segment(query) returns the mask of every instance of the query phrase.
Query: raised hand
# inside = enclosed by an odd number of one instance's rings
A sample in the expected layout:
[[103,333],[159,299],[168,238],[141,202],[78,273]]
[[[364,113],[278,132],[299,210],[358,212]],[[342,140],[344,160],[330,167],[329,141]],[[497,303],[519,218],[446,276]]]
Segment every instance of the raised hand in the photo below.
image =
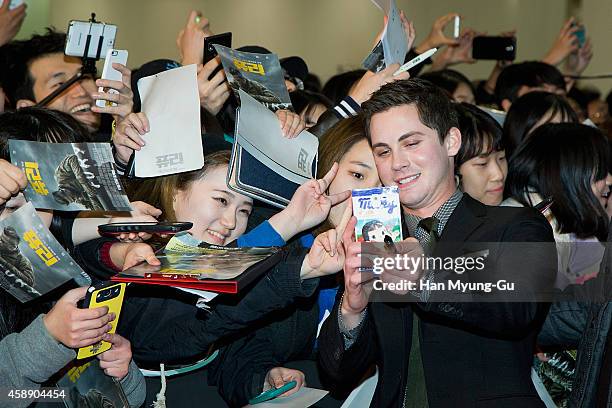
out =
[[297,114],[291,111],[282,109],[284,110],[277,110],[275,113],[280,122],[281,128],[283,134],[286,138],[291,139],[297,137],[306,127],[304,120]]
[[[91,107],[91,111],[98,113],[105,113],[113,115],[114,119],[118,121],[124,118],[133,111],[133,92],[131,88],[131,70],[124,65],[114,62],[111,66],[122,74],[122,81],[116,81],[101,79],[96,80],[96,86],[105,88],[105,92],[96,92],[92,94],[92,98],[96,100],[103,100],[113,102],[118,106],[106,106],[102,108],[95,105]],[[107,91],[113,89],[119,93],[111,93]]]
[[355,237],[354,233],[357,219],[352,216],[347,224],[342,237],[345,254],[345,261],[343,266],[345,287],[341,307],[342,318],[345,328],[350,330],[357,326],[360,322],[361,314],[367,306],[370,295],[373,289],[373,283],[375,276],[372,271],[362,271],[360,267],[371,267],[370,260],[361,257],[361,243],[355,242]]
[[220,64],[219,58],[214,58],[204,65],[198,65],[198,75],[197,73],[198,88],[201,106],[213,115],[217,114],[223,106],[230,94],[230,88],[227,82],[224,70],[222,69],[211,78],[210,77],[214,71]]
[[135,150],[139,150],[146,144],[142,137],[151,130],[148,119],[145,113],[140,112],[138,113],[132,113],[128,115],[122,120],[118,121],[112,141],[115,147],[116,157],[122,164],[127,164],[131,155]]
[[593,56],[593,52],[591,39],[587,38],[583,46],[576,51],[570,54],[569,55],[566,60],[566,66],[565,73],[569,75],[576,76],[580,76],[588,66]]
[[361,104],[370,98],[370,96],[386,83],[393,82],[397,80],[407,79],[410,77],[408,72],[404,72],[396,76],[392,75],[398,70],[400,66],[399,64],[393,64],[376,73],[369,71],[366,72],[349,93],[350,96],[359,104]]
[[309,252],[303,262],[300,275],[302,279],[308,279],[332,274],[342,270],[345,259],[345,255],[341,237],[352,215],[352,206],[350,201],[338,226],[322,233],[317,236]]
[[459,14],[455,13],[451,13],[440,17],[434,21],[430,32],[428,36],[421,44],[416,47],[415,51],[420,54],[431,48],[438,47],[445,45],[455,45],[459,43],[458,39],[446,37],[444,33],[445,27]]
[[297,234],[312,228],[323,222],[327,217],[332,206],[350,197],[350,191],[346,191],[331,195],[324,194],[337,174],[339,164],[335,163],[330,170],[323,178],[318,180],[312,179],[302,185],[297,189],[288,205],[284,210],[270,218],[269,222],[272,226],[283,238],[286,241]]
[[208,19],[203,16],[201,12],[192,9],[189,15],[186,24],[180,31],[177,37],[176,42],[181,58],[182,65],[197,64],[201,64],[203,60],[203,45],[204,38],[213,35],[210,29],[210,24]]
[[26,16],[26,3],[22,4],[14,9],[10,10],[10,0],[5,0],[0,9],[0,46],[1,46],[11,41],[19,31]]
[[542,60],[542,61],[551,65],[558,65],[572,53],[578,50],[579,46],[575,33],[581,28],[575,23],[575,19],[572,17],[567,20],[561,29],[555,41],[550,49]]
[[455,45],[450,45],[446,47],[440,52],[436,56],[433,60],[431,71],[444,69],[452,65],[462,63],[469,63],[471,64],[477,62],[472,57],[472,45],[474,37],[478,34],[474,30],[467,28],[459,38],[459,42]]

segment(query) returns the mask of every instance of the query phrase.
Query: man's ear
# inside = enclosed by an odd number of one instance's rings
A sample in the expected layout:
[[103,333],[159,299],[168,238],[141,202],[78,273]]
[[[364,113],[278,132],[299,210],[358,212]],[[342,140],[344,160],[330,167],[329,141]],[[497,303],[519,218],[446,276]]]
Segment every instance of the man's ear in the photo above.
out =
[[19,99],[16,104],[17,109],[19,109],[27,107],[35,106],[36,104],[34,101],[26,99]]
[[503,99],[501,102],[502,109],[506,112],[508,112],[510,108],[512,103],[511,102],[509,99]]
[[449,156],[455,156],[458,152],[460,148],[461,144],[461,134],[459,129],[453,126],[449,131],[445,139],[445,145]]

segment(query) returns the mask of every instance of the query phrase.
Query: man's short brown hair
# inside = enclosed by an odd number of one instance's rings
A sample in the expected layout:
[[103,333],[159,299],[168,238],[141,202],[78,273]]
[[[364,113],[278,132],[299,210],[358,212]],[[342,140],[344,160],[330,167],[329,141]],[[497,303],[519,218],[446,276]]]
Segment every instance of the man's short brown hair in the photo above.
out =
[[445,92],[428,81],[416,78],[412,79],[396,81],[382,86],[379,90],[372,94],[371,98],[362,105],[365,118],[365,129],[367,138],[371,142],[370,124],[372,116],[377,113],[383,112],[395,107],[405,105],[415,105],[421,122],[426,126],[437,131],[442,144],[450,129],[458,126],[458,119],[452,102]]

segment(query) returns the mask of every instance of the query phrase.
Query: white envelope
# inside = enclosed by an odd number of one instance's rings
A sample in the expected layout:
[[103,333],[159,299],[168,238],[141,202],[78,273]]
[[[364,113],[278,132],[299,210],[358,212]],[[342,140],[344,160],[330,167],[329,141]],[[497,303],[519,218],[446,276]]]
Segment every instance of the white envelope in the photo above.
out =
[[236,142],[258,160],[274,171],[291,181],[300,184],[309,179],[316,176],[313,172],[313,162],[317,160],[319,142],[316,136],[306,131],[302,131],[296,138],[288,139],[283,136],[279,121],[275,114],[266,108],[252,97],[243,91],[239,90],[241,105],[236,119],[237,123]]
[[197,66],[193,64],[139,79],[138,86],[142,103],[142,111],[147,115],[151,130],[142,137],[147,143],[141,150],[135,152],[135,177],[154,177],[201,169],[205,163],[201,138],[200,117],[200,104],[197,81]]
[[369,407],[371,403],[377,384],[379,375],[378,374],[378,367],[376,373],[372,376],[367,379],[357,387],[353,390],[344,402],[341,408],[356,408]]

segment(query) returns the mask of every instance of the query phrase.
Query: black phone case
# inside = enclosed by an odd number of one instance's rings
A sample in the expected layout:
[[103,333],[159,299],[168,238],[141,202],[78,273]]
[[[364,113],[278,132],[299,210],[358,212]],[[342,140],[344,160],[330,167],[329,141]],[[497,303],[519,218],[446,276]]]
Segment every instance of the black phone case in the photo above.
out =
[[193,227],[193,223],[187,222],[181,222],[179,223],[167,223],[151,224],[149,225],[141,223],[141,224],[136,223],[131,225],[127,224],[122,225],[118,224],[105,224],[98,226],[98,229],[101,234],[117,234],[134,232],[163,233],[171,234],[191,229]]
[[473,39],[472,58],[479,60],[492,60],[513,61],[516,57],[516,37],[500,37],[478,36]]
[[231,49],[232,33],[228,32],[206,37],[204,41],[203,64],[205,64],[217,56],[217,53],[213,45],[216,44],[222,45]]

